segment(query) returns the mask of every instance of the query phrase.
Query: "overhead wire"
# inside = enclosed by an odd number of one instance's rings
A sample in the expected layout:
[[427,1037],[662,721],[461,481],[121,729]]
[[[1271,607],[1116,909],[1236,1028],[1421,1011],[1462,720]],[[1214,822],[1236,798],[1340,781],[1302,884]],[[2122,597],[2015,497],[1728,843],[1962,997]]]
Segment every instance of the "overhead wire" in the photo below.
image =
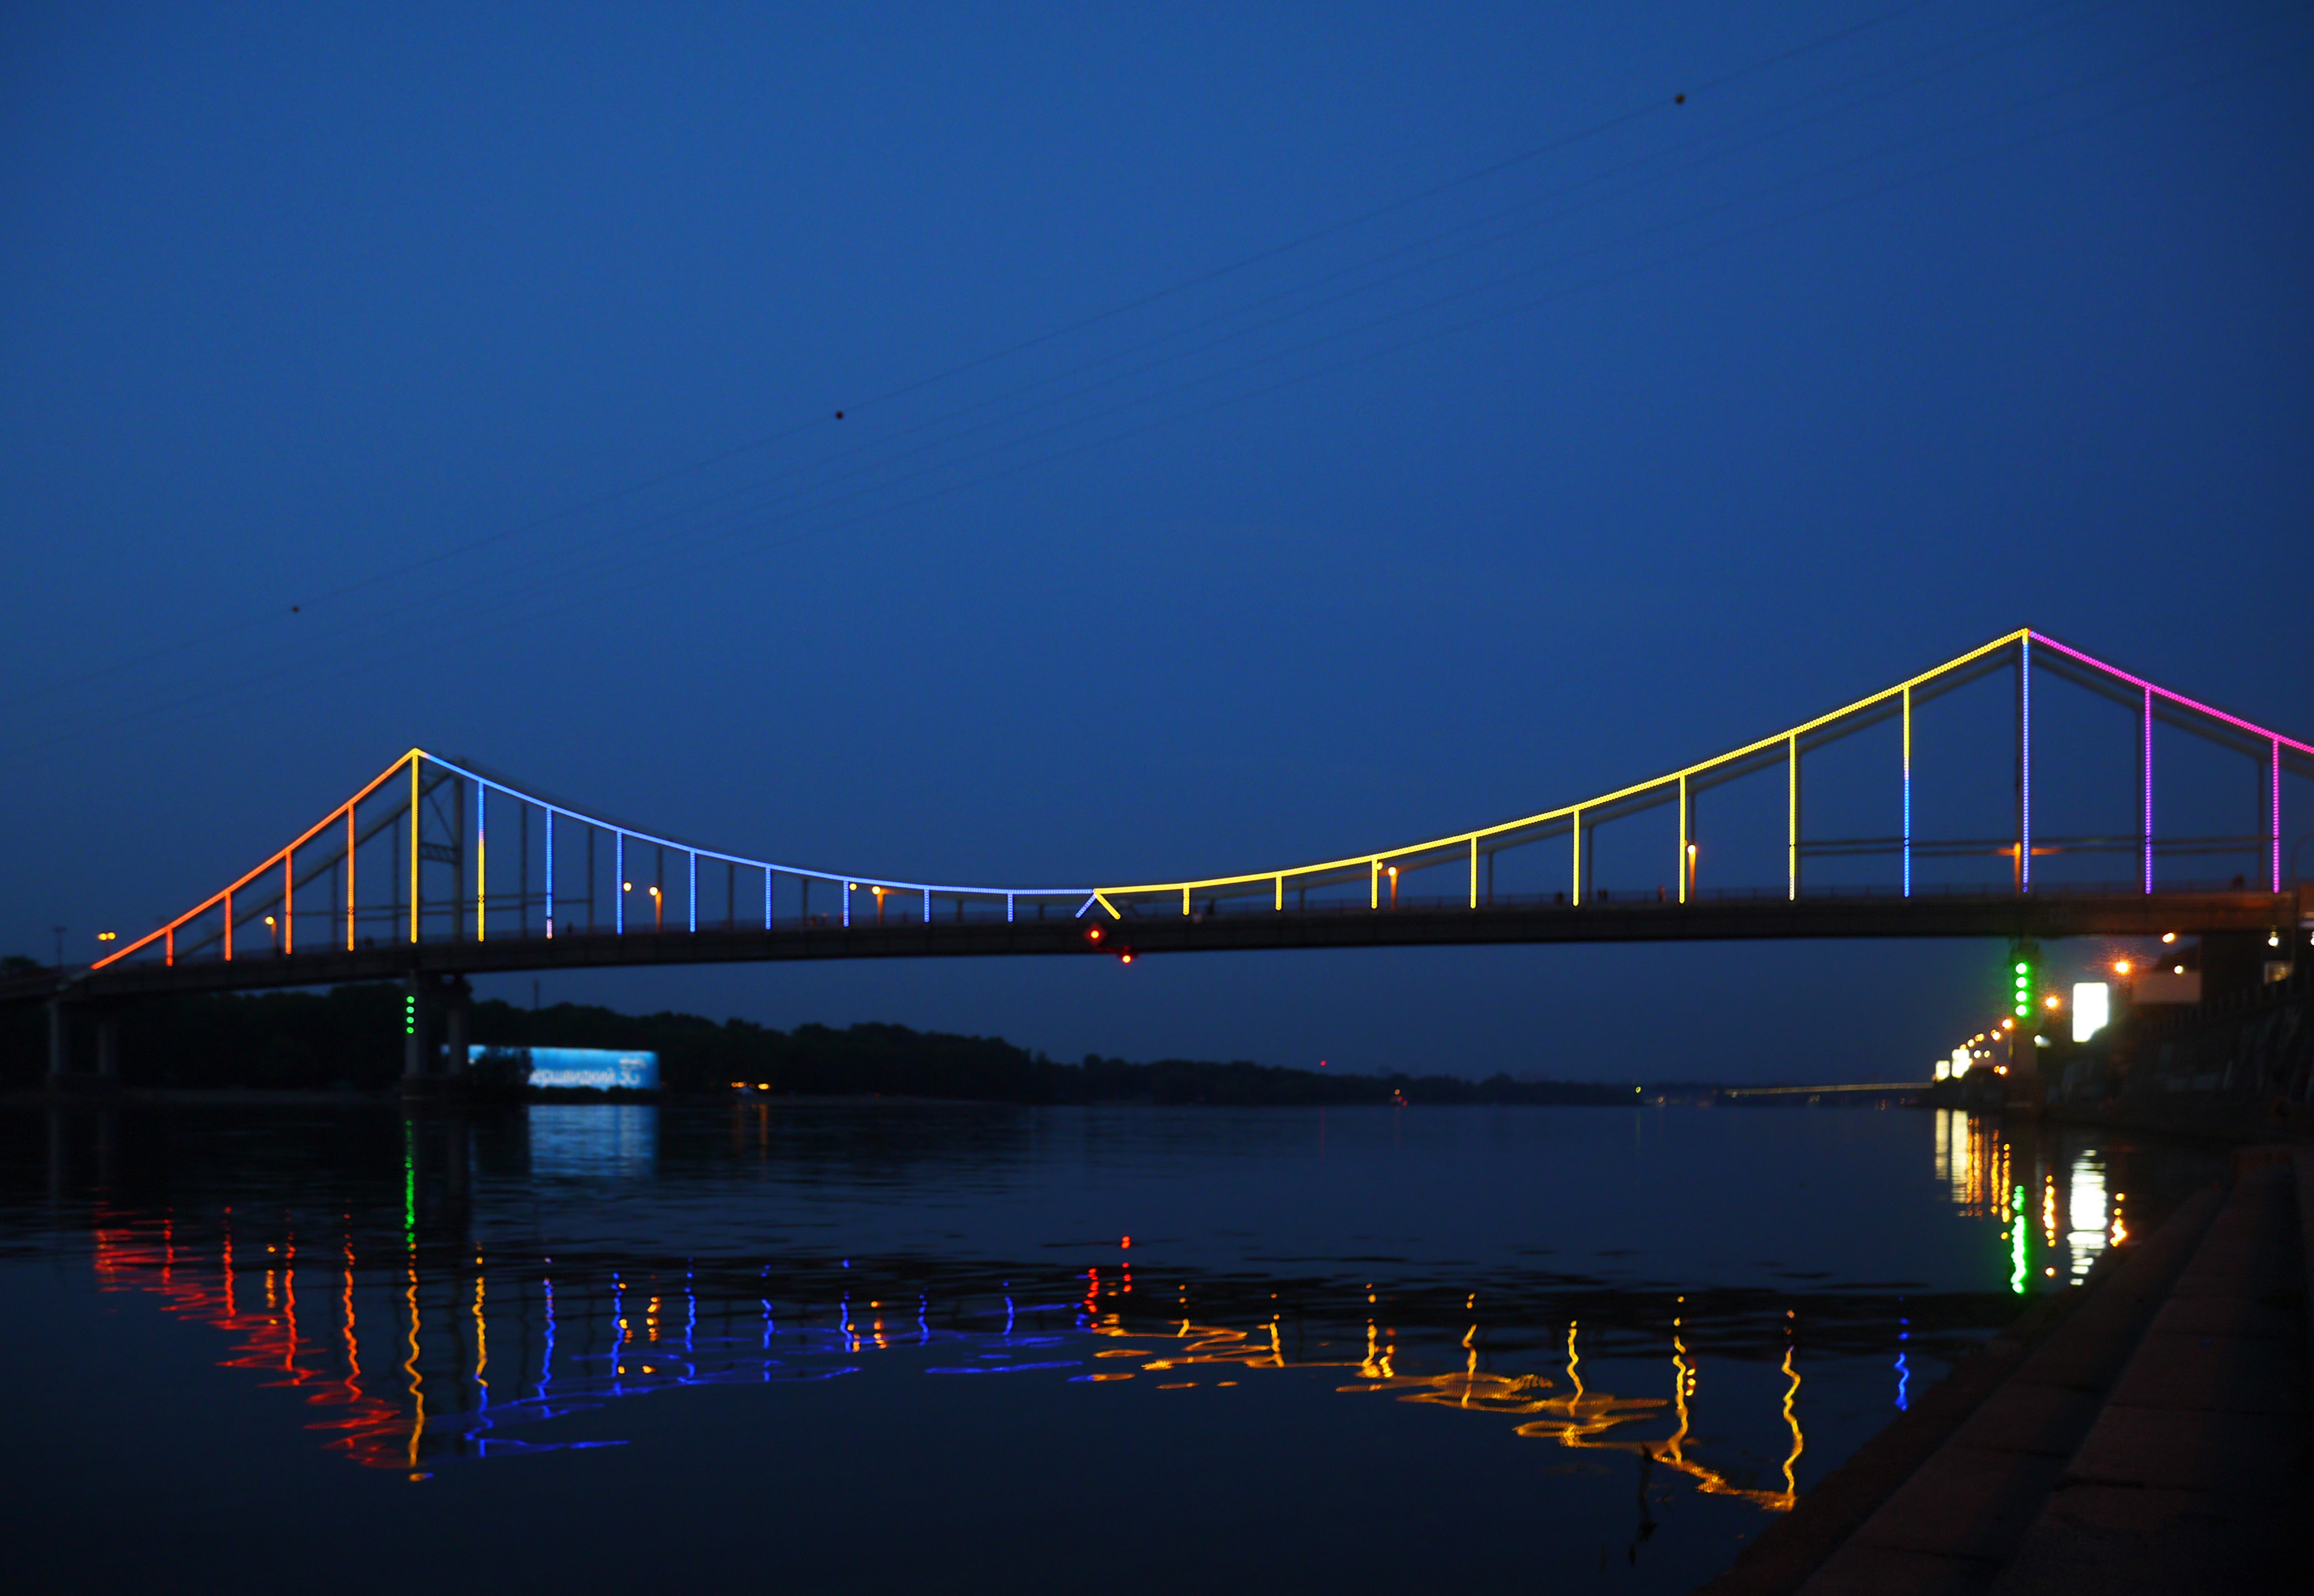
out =
[[[955,492],[987,484],[1054,461],[1135,437],[1165,426],[1197,418],[1233,405],[1282,392],[1381,358],[1583,293],[1621,282],[1902,189],[1949,171],[2014,152],[2060,133],[2098,121],[2125,110],[2177,97],[2264,64],[2254,61],[2221,72],[2207,80],[2124,107],[2091,113],[2059,128],[2032,134],[1991,152],[1960,157],[1947,165],[1906,174],[1851,194],[1840,196],[1700,243],[1664,257],[1633,264],[1535,297],[1529,297],[1375,349],[1361,351],[1325,366],[1149,421],[931,492],[922,494],[896,505],[880,507],[831,526],[811,528],[779,540],[752,552],[766,553],[931,501]],[[659,580],[679,580],[713,568],[697,565],[665,572]],[[1776,187],[1780,190],[1828,175],[1828,172],[1860,163],[1853,160]],[[1368,331],[1387,322],[1404,319],[1398,312],[1353,331]],[[1330,337],[1301,346],[1292,352],[1302,353],[1334,339]],[[1167,398],[1205,383],[1201,380],[1168,392]],[[1269,360],[1266,357],[1233,370],[1232,375]],[[625,575],[632,567],[624,567],[596,575]],[[2084,84],[2059,93],[2077,92]],[[1419,309],[1437,308],[1435,301]],[[565,591],[577,584],[564,583]]]
[[[1707,94],[1893,22],[1942,0],[1907,0],[1904,4],[1806,40],[1702,83],[1670,100],[1660,95],[1507,156],[1062,325],[904,383],[806,421],[796,422],[570,506],[342,582],[305,597],[296,610],[343,597],[458,560],[826,427],[845,416],[884,405],[1175,297],[1356,228],[1617,130],[1696,95]],[[216,623],[205,623],[199,630],[164,645],[0,699],[0,707],[13,707],[213,643],[218,629]],[[281,620],[282,606],[276,604],[224,623],[227,628]]]
[[[1157,418],[958,482],[941,487],[894,504],[876,507],[830,525],[802,529],[750,551],[756,555],[771,553],[809,538],[843,530],[1092,449],[1105,446],[1225,408],[1306,384],[1343,370],[1561,299],[1662,269],[1796,223],[1916,183],[1947,171],[1992,159],[2067,131],[2147,105],[2183,96],[2266,63],[2257,59],[2221,71],[2193,84],[2080,117],[2054,128],[2042,129],[1995,149],[1961,157],[1947,165],[1923,169],[1854,193],[1840,196],[1657,259],[1638,262],[1602,275],[1405,339],[1381,348],[1358,351],[1340,360],[1244,392],[1223,396],[1184,411]],[[91,731],[106,729],[189,707],[252,683],[231,681],[165,703],[139,708],[112,720],[85,727],[13,751],[19,754],[34,753]],[[2008,114],[2067,93],[2076,93],[2144,66],[2152,57],[2129,62],[2101,75],[1992,114]],[[480,600],[444,618],[446,622],[455,622],[499,600]],[[702,573],[709,568],[697,567],[658,572],[655,580],[676,579]],[[1830,169],[1824,169],[1775,186],[1779,190],[1823,178]],[[1404,319],[1400,312],[1352,331],[1368,331],[1385,321]],[[1681,218],[1647,231],[1659,232],[1693,218]],[[1201,379],[1165,394],[1169,397],[1212,379]],[[2244,30],[2239,29],[2204,38],[2204,44]],[[1873,152],[1876,157],[1909,145],[1896,145]],[[1946,137],[1965,122],[1926,137]],[[1858,164],[1859,157],[1837,164],[1841,169]],[[1435,308],[1436,301],[1417,308]],[[1729,207],[1713,207],[1712,215]],[[623,569],[596,575],[625,574]],[[1305,352],[1314,342],[1294,352]]]
[[[1826,94],[1836,93],[1843,84],[1803,95],[1797,101],[1771,108],[1767,112],[1737,122],[1732,127],[1691,141],[1685,146],[1678,146],[1670,151],[1658,151],[1603,173],[1596,173],[1558,190],[1557,193],[1528,198],[1512,205],[1474,218],[1453,224],[1446,228],[1383,251],[1379,255],[1371,255],[1349,267],[1323,274],[1315,282],[1294,285],[1270,294],[1249,305],[1232,306],[1194,323],[1185,329],[1172,329],[1125,351],[1112,351],[1055,374],[1048,374],[1011,389],[1008,393],[994,396],[992,399],[973,401],[945,415],[928,419],[901,429],[900,433],[895,436],[921,431],[972,413],[976,410],[1062,380],[1071,375],[1106,365],[1140,349],[1162,347],[1167,342],[1173,341],[1188,332],[1206,325],[1214,325],[1242,316],[1250,311],[1268,303],[1306,293],[1312,287],[1340,278],[1391,259],[1425,247],[1426,245],[1520,210],[1548,203],[1550,199],[1585,188],[1594,186],[1604,180],[1641,169],[1677,153],[1677,147],[1691,147],[1710,139],[1724,139],[1729,134],[1788,115],[1792,110],[1824,97]],[[770,480],[771,481],[791,480],[798,477],[817,477],[821,481],[808,483],[799,491],[812,491],[825,486],[837,460],[863,454],[880,455],[879,459],[871,460],[848,474],[857,475],[861,471],[885,471],[896,459],[912,458],[929,451],[954,443],[955,437],[937,440],[900,452],[895,456],[887,446],[892,440],[891,436],[861,445],[843,452],[833,459],[794,467]],[[984,431],[994,426],[1002,425],[1007,420],[1017,419],[1020,416],[1103,386],[1113,385],[1117,382],[1135,375],[1144,375],[1160,366],[1172,363],[1228,340],[1228,337],[1209,339],[1204,344],[1144,363],[1141,366],[1129,368],[1126,371],[1112,374],[1112,375],[1078,388],[1057,397],[1015,411],[1011,416],[999,416],[981,422],[966,431]],[[1723,76],[1704,85],[1707,89],[1736,80],[1760,70],[1764,70],[1766,66],[1807,53],[1835,39],[1848,37],[1913,9],[1919,9],[1917,5],[1885,14],[1882,18],[1860,23],[1772,57],[1743,71]],[[705,506],[697,504],[681,506],[641,521],[619,527],[614,527],[587,542],[620,541],[623,543],[639,533],[658,526],[664,526],[696,516]],[[1359,285],[1357,287],[1321,301],[1311,302],[1250,326],[1241,326],[1231,337],[1259,331],[1281,323],[1298,316],[1362,292],[1368,292],[1408,273],[1402,271],[1379,281]],[[1424,195],[1440,192],[1476,178],[1532,158],[1542,150],[1553,146],[1538,146],[1535,150],[1482,169],[1476,174],[1465,174],[1465,177],[1424,191]],[[1953,66],[1966,65],[1986,52],[1979,52],[1977,57],[1965,57],[1930,71],[1918,75],[1894,86],[1894,89],[1886,92],[1899,91],[1933,75],[1939,71],[1950,70]],[[1724,154],[1737,152],[1751,145],[1737,145],[1714,155],[1707,155],[1700,162],[1689,162],[1685,167],[1674,167],[1647,181],[1659,181],[1665,176],[1693,169],[1699,165],[1718,158],[1724,158]],[[2009,18],[1957,42],[1965,45],[1985,35],[2012,26],[2017,19]],[[1309,239],[1329,232],[1339,232],[1351,222],[1321,230],[1318,234],[1305,234],[1302,239],[1267,252],[1270,256],[1282,252]],[[721,496],[726,501],[768,484],[760,481],[729,492]],[[1404,204],[1412,203],[1414,198],[1423,198],[1422,194],[1403,201],[1377,208],[1364,215],[1370,216],[1402,207]],[[1896,67],[1886,67],[1864,75],[1855,81],[1868,82],[1875,77],[1885,75],[1888,71],[1901,69]],[[1047,428],[1044,433],[1031,435],[1030,438],[1011,440],[1002,446],[1018,446],[1021,441],[1034,441],[1036,437],[1049,436],[1054,429]],[[1448,257],[1434,256],[1429,261],[1418,262],[1409,269],[1420,269],[1438,263]],[[949,467],[985,456],[988,451],[978,451],[962,460],[945,463]],[[2031,33],[2013,38],[2008,43],[1995,48],[2012,48],[2015,44],[2030,40]],[[1516,229],[1499,232],[1494,238],[1473,247],[1484,247],[1487,242],[1499,242]],[[1762,138],[1772,138],[1793,130],[1790,127],[1772,130]],[[1146,403],[1152,398],[1163,398],[1165,395],[1150,396],[1126,401],[1127,404]],[[902,482],[916,480],[926,473],[914,472],[900,480]],[[2097,10],[2068,19],[2077,22],[2098,13]],[[1222,269],[1225,272],[1261,256],[1248,257],[1232,268]],[[808,511],[827,507],[825,500],[820,505],[807,507]],[[471,551],[478,543],[462,545],[462,551]],[[1529,225],[1541,225],[1541,221],[1550,219],[1548,216],[1538,219]],[[1081,419],[1082,420],[1098,419],[1100,415]],[[570,551],[567,548],[560,551],[567,558]],[[668,539],[658,540],[658,545],[663,545]],[[2123,0],[2114,0],[2115,5],[2123,3]],[[2050,10],[2062,9],[2062,6],[2047,8]],[[1148,298],[1163,296],[1144,296],[1144,304]],[[711,506],[716,501],[711,499],[707,503]],[[1465,251],[1450,251],[1449,255]],[[1754,145],[1762,140],[1753,140]],[[762,506],[755,507],[757,510],[766,507]],[[2111,5],[2100,9],[2112,9]],[[1603,198],[1614,197],[1612,193]],[[1219,272],[1206,275],[1220,275]],[[723,522],[711,523],[713,525]],[[727,522],[729,517],[721,518]],[[1563,145],[1565,140],[1557,142]],[[1829,112],[1820,112],[1819,116]],[[1049,341],[1049,339],[1031,341]]]
[[[1947,137],[1968,127],[2101,84],[2164,57],[2147,55],[2106,72],[1909,138],[1894,141],[1680,216],[1656,223],[1378,316],[1203,375],[951,458],[804,506],[794,516],[819,513],[871,492],[896,487],[1137,408],[1186,392],[1535,276],[1549,270],[1736,209],[1765,198]],[[526,591],[548,594],[646,566],[681,542],[715,542],[763,524],[755,509],[737,512],[640,548],[617,546],[587,565],[566,565],[550,577],[531,579]]]
[[[1325,298],[1309,300],[1267,318],[1237,327],[1213,339],[1156,357],[1011,411],[983,418],[961,431],[893,452],[888,445],[1131,357],[1162,348],[1195,331],[1228,323],[1256,311],[1400,258],[1460,234],[1658,163],[1670,154],[1788,115],[1796,106],[1785,104],[1664,152],[1659,150],[1541,196],[1532,196],[1391,248],[1157,335],[1022,383],[1005,392],[918,421],[817,462],[737,486],[717,497],[597,534],[591,542],[623,540],[775,484],[816,476],[819,479],[769,502],[826,486],[830,481],[889,467],[1032,413],[1170,365],[1221,345],[1379,289],[1420,270],[1426,270],[1599,204],[1629,197],[1640,184],[1612,191],[1577,207],[1541,216]],[[1748,143],[1727,145],[1683,165],[1670,167],[1644,181],[1658,182],[1788,136],[1812,123],[1862,102],[1860,97],[1774,128]],[[1896,93],[1987,57],[1990,49],[1952,61],[1876,92]],[[2112,0],[2052,26],[2072,25],[2121,7],[2131,0]],[[2050,29],[2014,38],[1996,48],[2009,48],[2046,35]],[[835,469],[843,462],[866,455],[875,458],[848,470]],[[2016,19],[2006,19],[1974,37],[2009,28]],[[2043,13],[2068,8],[2062,3],[2044,8]]]

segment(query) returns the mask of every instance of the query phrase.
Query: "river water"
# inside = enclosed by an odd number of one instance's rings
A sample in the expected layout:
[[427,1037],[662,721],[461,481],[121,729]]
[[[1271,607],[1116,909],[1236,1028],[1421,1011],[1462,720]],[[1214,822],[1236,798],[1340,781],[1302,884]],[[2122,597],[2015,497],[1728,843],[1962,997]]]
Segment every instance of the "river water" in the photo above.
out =
[[1707,1577],[2036,1292],[2076,1277],[2217,1169],[2213,1159],[2081,1131],[2039,1132],[1939,1111],[1674,1107],[1254,1110],[765,1102],[721,1107],[545,1106],[471,1118],[380,1106],[25,1108],[0,1113],[0,1340],[13,1373],[4,1477],[14,1588],[354,1592],[804,1583],[817,1589],[1441,1589],[1508,1580],[1558,1591],[1677,1592]]

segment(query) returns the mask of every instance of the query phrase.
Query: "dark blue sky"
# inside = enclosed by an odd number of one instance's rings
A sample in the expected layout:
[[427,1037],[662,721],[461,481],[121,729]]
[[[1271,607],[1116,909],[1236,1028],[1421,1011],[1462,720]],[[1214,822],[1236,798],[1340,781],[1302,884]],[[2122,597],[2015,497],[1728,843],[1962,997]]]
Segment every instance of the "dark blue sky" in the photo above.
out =
[[[2292,6],[1890,2],[1763,6],[994,8],[12,6],[0,25],[0,491],[10,556],[0,669],[6,948],[149,926],[249,866],[414,743],[706,843],[868,872],[989,880],[1162,877],[1328,858],[1550,807],[1769,732],[2026,623],[2301,736],[2312,730],[2314,126],[2308,17]],[[550,979],[546,997],[994,1031],[1047,1050],[1617,1077],[1912,1074],[1982,1018],[1997,948],[1891,946],[1500,950],[721,971]],[[1995,745],[1955,745],[1947,766],[2006,781]]]

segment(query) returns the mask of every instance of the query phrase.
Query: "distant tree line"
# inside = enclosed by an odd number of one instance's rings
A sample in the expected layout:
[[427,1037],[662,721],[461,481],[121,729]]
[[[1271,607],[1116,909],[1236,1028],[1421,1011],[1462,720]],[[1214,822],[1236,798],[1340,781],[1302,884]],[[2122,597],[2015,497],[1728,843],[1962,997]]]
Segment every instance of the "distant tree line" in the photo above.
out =
[[[783,1095],[882,1095],[1043,1104],[1120,1103],[1259,1105],[1630,1103],[1631,1085],[1516,1080],[1501,1072],[1479,1082],[1441,1075],[1357,1075],[1255,1064],[1179,1060],[1139,1063],[1091,1054],[1076,1064],[1058,1062],[998,1038],[920,1032],[895,1024],[859,1024],[842,1030],[810,1023],[786,1032],[736,1018],[721,1021],[675,1010],[632,1016],[597,1006],[563,1003],[534,1010],[486,999],[473,1004],[472,1041],[489,1047],[545,1045],[652,1051],[659,1054],[663,1090],[681,1095],[730,1091],[735,1082]],[[121,1076],[128,1086],[389,1089],[400,1077],[402,1063],[402,987],[379,983],[311,992],[174,996],[140,1001],[119,1010]],[[22,1006],[0,1015],[0,1071],[11,1087],[37,1086],[46,1070],[46,1021],[38,1007]],[[91,1054],[90,1026],[82,1024],[76,1052]]]

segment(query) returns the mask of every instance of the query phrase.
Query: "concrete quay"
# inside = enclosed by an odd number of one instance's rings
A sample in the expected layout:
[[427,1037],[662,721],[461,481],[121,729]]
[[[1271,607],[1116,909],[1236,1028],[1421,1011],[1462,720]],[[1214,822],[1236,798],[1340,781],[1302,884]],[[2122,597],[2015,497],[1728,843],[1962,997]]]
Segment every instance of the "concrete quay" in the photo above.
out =
[[1700,1588],[1709,1596],[2052,1596],[2057,1592],[2298,1592],[2314,1587],[2314,1428],[2310,1424],[2309,1278],[2314,1272],[2314,1149],[2245,1148],[2226,1186],[2205,1189],[2083,1288],[2052,1296],[1962,1365],[1905,1415],[1810,1493],[1724,1574]]

